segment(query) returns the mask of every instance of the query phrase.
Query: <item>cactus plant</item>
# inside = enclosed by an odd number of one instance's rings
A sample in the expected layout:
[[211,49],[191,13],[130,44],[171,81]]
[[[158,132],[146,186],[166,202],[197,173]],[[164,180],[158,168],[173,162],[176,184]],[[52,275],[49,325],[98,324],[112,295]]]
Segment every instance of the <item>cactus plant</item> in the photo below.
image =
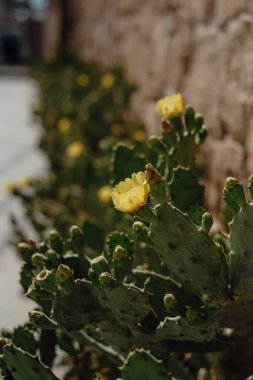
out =
[[[227,241],[210,233],[213,218],[203,205],[204,191],[196,176],[194,158],[197,149],[206,136],[203,117],[195,112],[192,107],[183,107],[181,96],[177,96],[172,99],[166,97],[158,107],[162,117],[162,135],[152,138],[145,144],[118,144],[113,151],[112,170],[114,188],[112,198],[118,211],[113,211],[111,225],[119,228],[104,236],[102,231],[96,224],[87,222],[83,229],[77,225],[71,227],[68,234],[53,230],[42,242],[29,241],[20,245],[19,249],[23,262],[21,273],[21,283],[27,296],[32,298],[39,306],[29,314],[29,322],[18,331],[2,333],[2,354],[0,364],[6,379],[11,376],[16,380],[33,376],[32,368],[37,368],[43,379],[56,377],[32,354],[39,353],[41,361],[52,366],[57,343],[65,352],[72,367],[66,379],[74,378],[81,379],[84,372],[92,380],[96,376],[112,380],[119,377],[123,380],[140,379],[198,379],[201,369],[206,368],[206,378],[211,373],[220,378],[237,380],[249,376],[253,370],[251,362],[253,282],[252,271],[252,243],[249,231],[253,223],[253,203],[247,200],[241,183],[232,177],[228,179],[223,193],[224,199],[232,214]],[[235,355],[244,366],[229,372],[225,364],[234,359]],[[44,341],[51,338],[53,350],[46,356]],[[22,363],[18,362],[18,372],[12,371],[17,363],[11,355],[11,349]],[[253,179],[249,178],[249,193],[253,199]],[[91,361],[96,369],[92,373]],[[27,345],[25,335],[30,337]],[[243,354],[236,352],[237,347]],[[127,216],[121,219],[121,213]]]
[[25,380],[29,379],[34,380],[57,380],[57,378],[48,367],[44,366],[38,358],[22,350],[11,343],[6,343],[3,347],[2,359],[7,367],[10,373],[14,380]]

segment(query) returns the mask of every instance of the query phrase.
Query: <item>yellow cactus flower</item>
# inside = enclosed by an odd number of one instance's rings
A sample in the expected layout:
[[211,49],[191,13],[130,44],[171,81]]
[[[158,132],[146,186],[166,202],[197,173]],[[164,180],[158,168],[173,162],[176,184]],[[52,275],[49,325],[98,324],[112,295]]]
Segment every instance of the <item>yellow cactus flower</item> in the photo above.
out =
[[114,85],[115,81],[115,76],[111,73],[107,73],[103,75],[101,79],[101,86],[106,89],[108,89],[112,87]]
[[132,173],[132,178],[128,178],[118,184],[113,190],[111,194],[112,200],[116,209],[123,212],[136,212],[139,208],[147,203],[147,198],[150,191],[150,187],[143,172]]
[[86,87],[90,84],[91,80],[89,75],[85,73],[81,74],[80,74],[77,76],[76,83],[81,86]]
[[111,197],[111,186],[107,185],[104,185],[98,189],[97,195],[99,199],[101,202],[102,203],[106,204],[110,201]]
[[32,184],[32,180],[28,177],[24,177],[19,180],[19,185],[22,187],[26,187],[31,185]]
[[82,142],[80,141],[75,141],[68,146],[66,150],[66,155],[71,158],[77,158],[81,156],[84,153],[85,149],[85,148]]
[[4,189],[7,193],[11,193],[15,190],[15,186],[14,182],[10,181],[7,181],[4,185]]
[[160,115],[166,119],[177,117],[182,115],[184,110],[183,99],[181,94],[174,94],[176,95],[168,96],[158,101],[156,106],[156,110]]
[[68,134],[70,129],[71,123],[71,121],[67,118],[61,118],[58,122],[57,127],[60,134]]
[[133,132],[133,136],[134,140],[138,141],[139,142],[143,142],[145,140],[146,136],[146,135],[145,131],[139,129],[137,130],[136,130]]

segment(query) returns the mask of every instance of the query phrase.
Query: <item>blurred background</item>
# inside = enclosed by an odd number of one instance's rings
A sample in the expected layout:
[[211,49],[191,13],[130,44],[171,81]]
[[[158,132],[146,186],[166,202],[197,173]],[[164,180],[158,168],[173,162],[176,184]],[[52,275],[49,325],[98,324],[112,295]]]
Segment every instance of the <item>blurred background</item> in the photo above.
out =
[[[159,131],[159,119],[154,112],[156,101],[162,96],[181,91],[186,102],[204,114],[209,136],[201,151],[202,160],[206,163],[207,206],[216,216],[220,208],[220,195],[226,176],[233,175],[244,181],[253,169],[253,2],[246,0],[192,0],[187,2],[180,0],[95,0],[91,1],[69,0],[0,0],[0,140],[1,156],[0,181],[2,188],[7,181],[16,181],[25,176],[47,176],[48,160],[37,148],[42,130],[40,123],[33,115],[32,111],[38,97],[38,86],[30,74],[29,67],[41,60],[65,62],[71,54],[83,60],[96,62],[106,71],[114,65],[122,65],[127,81],[136,84],[137,89],[131,98],[129,112],[142,123],[149,135]],[[7,216],[9,211],[19,213],[18,199],[12,199],[2,189],[0,209],[2,250],[0,260],[0,289],[13,288],[6,312],[0,315],[0,326],[17,322],[23,315],[15,313],[18,300],[24,305],[16,287],[19,264],[4,243],[10,227]]]

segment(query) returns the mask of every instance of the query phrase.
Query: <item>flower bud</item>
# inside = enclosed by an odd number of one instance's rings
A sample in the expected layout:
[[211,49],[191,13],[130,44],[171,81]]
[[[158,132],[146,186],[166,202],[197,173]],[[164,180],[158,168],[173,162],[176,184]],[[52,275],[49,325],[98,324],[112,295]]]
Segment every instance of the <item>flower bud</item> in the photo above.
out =
[[125,259],[128,258],[128,254],[127,250],[122,247],[123,246],[117,245],[115,249],[114,248],[113,256],[113,260],[116,261],[120,261]]
[[67,266],[63,264],[60,264],[57,269],[56,271],[56,275],[57,279],[61,282],[65,282],[69,280],[69,279],[73,277],[73,273],[71,269]]
[[54,293],[58,291],[59,287],[57,279],[54,273],[51,271],[44,269],[35,277],[35,282],[43,289],[50,293]]
[[18,249],[20,254],[23,259],[24,260],[26,261],[31,259],[32,254],[32,250],[30,246],[26,243],[25,242],[21,242],[20,244],[19,242]]
[[116,282],[112,275],[108,272],[105,272],[100,274],[99,279],[100,286],[104,288],[109,288],[113,287],[113,286]]
[[61,253],[63,248],[63,244],[62,239],[58,231],[51,231],[48,238],[50,246],[50,247],[58,253]]

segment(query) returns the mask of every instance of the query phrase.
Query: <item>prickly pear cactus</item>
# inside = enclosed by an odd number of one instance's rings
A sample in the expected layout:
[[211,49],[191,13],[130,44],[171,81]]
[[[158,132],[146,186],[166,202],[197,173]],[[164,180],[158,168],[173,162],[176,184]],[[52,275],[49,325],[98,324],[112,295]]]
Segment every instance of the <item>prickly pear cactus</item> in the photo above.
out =
[[143,350],[139,350],[130,353],[122,369],[122,380],[133,380],[145,378],[145,379],[150,380],[156,379],[159,380],[171,380],[172,378],[167,372],[162,362],[158,360],[148,352]]
[[6,343],[3,348],[3,360],[9,371],[14,380],[25,380],[29,379],[34,380],[57,380],[57,378],[50,369],[42,364],[38,357],[30,355],[30,354],[18,348],[12,343]]
[[189,220],[188,216],[183,214],[177,209],[169,204],[164,204],[156,207],[157,223],[152,223],[150,229],[150,238],[154,245],[155,249],[168,268],[172,277],[180,283],[183,287],[187,287],[191,292],[200,295],[205,294],[222,298],[226,297],[227,289],[227,278],[225,257],[221,251],[203,230],[197,227]]
[[[27,296],[37,303],[37,308],[29,313],[29,322],[12,332],[3,331],[0,362],[4,379],[56,379],[52,371],[43,364],[53,367],[57,345],[64,351],[71,366],[65,380],[86,378],[92,380],[98,375],[104,380],[179,379],[194,380],[213,376],[235,380],[248,377],[252,372],[251,353],[253,326],[253,241],[250,233],[253,226],[253,202],[246,199],[242,185],[236,179],[228,178],[223,194],[225,202],[233,214],[229,227],[229,237],[222,239],[223,234],[211,236],[212,217],[203,204],[204,190],[196,176],[194,159],[196,151],[206,136],[203,118],[190,107],[184,107],[181,95],[166,98],[158,103],[157,109],[162,117],[162,135],[151,137],[145,146],[139,143],[117,145],[113,150],[112,169],[114,187],[111,195],[116,208],[110,225],[116,225],[116,229],[103,236],[103,228],[87,219],[83,229],[77,225],[71,226],[68,235],[52,230],[46,239],[40,242],[32,241],[20,244],[19,249],[23,264],[21,271],[21,283]],[[236,357],[245,369],[232,369],[225,378],[226,363],[234,361]],[[249,179],[249,193],[253,199],[253,178]],[[123,212],[126,218],[117,217]],[[236,355],[237,348],[243,352]]]
[[[251,238],[251,229],[253,226],[253,202],[247,201],[242,184],[236,178],[228,178],[224,189],[223,196],[227,206],[233,211],[233,216],[229,226],[230,231],[229,238],[231,250],[229,257],[229,269],[231,281],[231,287],[232,297],[224,305],[224,312],[222,316],[221,323],[235,329],[237,332],[252,333],[253,321],[252,315],[253,307],[253,270],[252,259],[253,241]],[[252,189],[252,177],[250,177],[248,187],[251,199],[253,194]]]

